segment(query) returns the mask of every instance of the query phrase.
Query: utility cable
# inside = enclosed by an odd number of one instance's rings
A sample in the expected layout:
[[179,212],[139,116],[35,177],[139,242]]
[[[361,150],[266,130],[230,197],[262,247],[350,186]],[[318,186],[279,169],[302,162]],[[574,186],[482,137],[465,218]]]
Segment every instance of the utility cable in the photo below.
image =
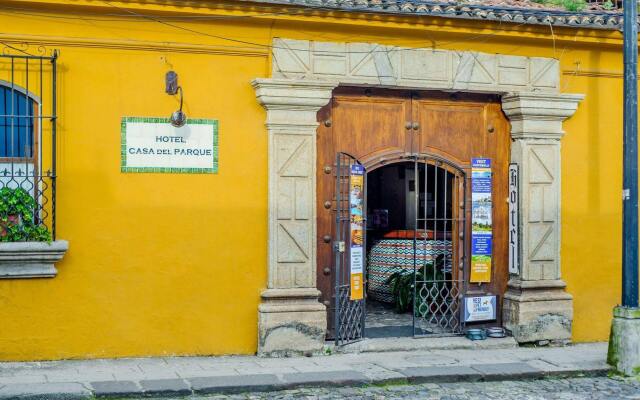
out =
[[[220,35],[216,35],[175,24],[156,17],[138,13],[132,10],[117,6],[106,0],[101,0],[107,5],[111,7],[122,11],[133,17],[144,19],[148,21],[160,24],[176,29],[188,32],[196,35],[203,36],[245,45],[250,48],[230,45],[221,45],[221,47],[244,50],[255,50],[256,48],[267,49],[274,49],[293,50],[288,47],[279,46],[271,44],[258,43]],[[430,46],[410,47],[399,48],[394,46],[389,49],[377,49],[378,46],[373,46],[372,50],[362,51],[341,51],[315,50],[316,53],[339,54],[347,55],[352,54],[369,55],[375,53],[386,53],[421,50],[435,50],[444,46],[460,43],[469,42],[483,43],[502,32],[493,32],[495,33],[479,34],[458,40],[448,41],[438,43],[435,39],[427,39],[434,43]],[[508,29],[514,29],[529,24],[526,22],[522,22],[517,24],[510,24]],[[65,18],[75,18],[81,20],[86,20],[86,17],[74,17],[68,16]],[[503,26],[503,20],[498,20],[499,25]],[[319,9],[327,10],[327,7],[315,7]],[[14,48],[14,49],[22,52],[28,54],[20,49]],[[295,15],[283,13],[277,15]],[[263,14],[266,15],[272,15],[276,13]],[[55,17],[53,16],[43,15],[46,17]],[[138,41],[134,39],[128,39],[131,41]],[[255,15],[246,16],[250,18]],[[303,48],[298,51],[305,51]],[[218,16],[223,18],[228,16]],[[475,40],[481,38],[485,40]],[[232,16],[235,17],[243,17],[241,16]]]
[[[114,5],[106,0],[101,1],[110,6],[127,12],[153,21],[157,23],[194,34],[242,44],[260,48],[291,50],[289,47],[284,47],[268,44],[252,42],[208,33],[185,27],[161,20],[154,17],[139,14],[134,11]],[[424,47],[401,48],[377,50],[373,49],[368,51],[329,51],[315,50],[316,53],[339,54],[369,54],[378,52],[385,53],[398,51],[434,50],[436,46],[426,46]],[[440,46],[471,41],[483,37],[490,37],[498,35],[499,32],[488,34],[480,34],[467,38],[456,41],[452,41],[441,43]],[[522,22],[511,27],[514,28],[528,24],[526,22]]]

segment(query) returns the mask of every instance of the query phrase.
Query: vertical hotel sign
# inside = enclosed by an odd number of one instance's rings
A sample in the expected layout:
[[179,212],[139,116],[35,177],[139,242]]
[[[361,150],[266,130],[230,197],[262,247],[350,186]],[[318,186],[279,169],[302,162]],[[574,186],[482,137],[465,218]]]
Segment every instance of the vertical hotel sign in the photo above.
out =
[[359,300],[363,298],[364,246],[364,167],[358,163],[351,166],[350,173],[349,201],[350,213],[350,300]]
[[519,169],[518,164],[510,164],[509,169],[509,273],[514,274],[519,274],[519,235],[518,237],[519,223],[518,205],[519,197]]
[[472,245],[470,282],[476,283],[487,282],[491,282],[492,254],[492,189],[491,160],[486,158],[474,158],[472,161]]

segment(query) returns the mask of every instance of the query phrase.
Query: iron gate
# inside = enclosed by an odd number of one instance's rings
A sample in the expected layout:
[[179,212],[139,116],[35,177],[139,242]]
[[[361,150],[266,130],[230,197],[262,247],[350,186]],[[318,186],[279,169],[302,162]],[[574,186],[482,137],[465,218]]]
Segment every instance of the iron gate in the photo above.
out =
[[431,156],[416,157],[414,164],[415,194],[414,259],[414,283],[413,332],[414,336],[460,334],[463,329],[461,314],[461,305],[465,281],[464,277],[466,225],[465,193],[466,181],[464,172],[447,160]]
[[[338,153],[336,157],[336,227],[334,244],[335,264],[335,288],[334,295],[335,341],[336,345],[342,345],[363,339],[365,324],[365,297],[353,301],[351,289],[351,256],[353,240],[361,241],[362,249],[362,268],[366,263],[366,174],[360,162],[354,157],[345,153]],[[351,171],[354,165],[360,166],[363,172],[363,183],[360,189],[362,194],[361,215],[361,236],[357,239],[353,238],[351,229],[352,219],[352,203],[350,190],[352,178]],[[362,293],[367,292],[363,286]],[[360,283],[364,286],[364,280]]]

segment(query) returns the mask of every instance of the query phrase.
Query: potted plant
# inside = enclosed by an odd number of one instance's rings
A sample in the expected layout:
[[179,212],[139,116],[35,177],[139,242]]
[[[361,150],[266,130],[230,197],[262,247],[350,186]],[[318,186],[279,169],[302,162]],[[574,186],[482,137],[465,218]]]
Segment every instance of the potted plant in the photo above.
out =
[[0,190],[0,242],[17,242],[26,241],[51,242],[51,235],[46,226],[36,223],[34,216],[37,211],[37,205],[35,200],[24,188],[11,188],[5,187]]
[[[416,285],[415,293],[418,293],[429,284],[432,288],[435,284],[438,293],[445,284],[444,280],[445,278],[443,270],[444,264],[444,255],[438,255],[435,259],[425,262],[421,268],[413,273],[413,271],[399,271],[394,273],[388,278],[386,282],[391,288],[392,293],[394,297],[396,312],[401,313],[407,312],[414,305],[414,281]],[[415,305],[414,311],[418,313],[423,314],[422,310],[429,309],[429,304],[435,305],[435,298],[429,294],[432,290],[428,290],[426,297],[421,296],[416,300],[420,303]]]
[[19,214],[8,214],[6,217],[0,218],[0,241],[8,241],[12,231],[21,224],[21,220]]
[[68,248],[68,242],[60,240],[52,242],[52,235],[48,228],[38,220],[38,204],[28,191],[20,187],[16,188],[2,187],[0,191],[0,278],[23,278],[52,277],[58,274],[54,263],[61,260]]

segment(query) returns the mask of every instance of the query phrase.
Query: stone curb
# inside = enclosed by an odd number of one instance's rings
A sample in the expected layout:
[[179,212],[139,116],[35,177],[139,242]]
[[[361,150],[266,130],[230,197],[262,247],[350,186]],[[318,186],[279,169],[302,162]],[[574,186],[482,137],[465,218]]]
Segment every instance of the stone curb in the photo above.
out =
[[610,370],[606,368],[556,370],[552,371],[535,368],[526,363],[508,363],[504,364],[481,364],[466,366],[424,367],[413,367],[397,370],[405,378],[372,379],[355,370],[293,373],[279,375],[269,374],[262,374],[239,376],[216,376],[181,379],[161,379],[141,381],[111,381],[93,382],[85,384],[75,382],[29,385],[19,384],[0,386],[0,400],[19,399],[39,400],[43,399],[68,400],[99,398],[139,398],[145,396],[159,397],[242,393],[262,391],[277,391],[305,387],[333,387],[422,383],[439,383],[501,381],[528,379],[586,377],[606,376]]

